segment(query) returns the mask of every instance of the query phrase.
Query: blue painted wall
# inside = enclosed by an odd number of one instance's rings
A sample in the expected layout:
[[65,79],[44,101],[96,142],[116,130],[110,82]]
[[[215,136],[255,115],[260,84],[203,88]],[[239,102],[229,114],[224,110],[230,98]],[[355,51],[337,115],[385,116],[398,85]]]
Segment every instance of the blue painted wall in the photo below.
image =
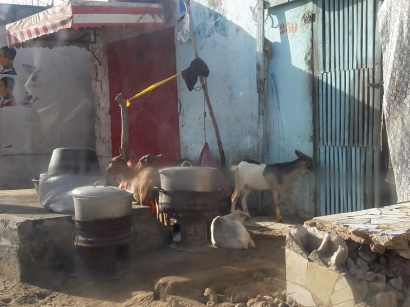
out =
[[[290,161],[296,158],[294,151],[297,149],[312,157],[314,151],[313,134],[313,60],[312,37],[312,16],[313,4],[308,1],[295,1],[288,4],[268,9],[269,14],[265,18],[265,37],[272,42],[273,58],[268,62],[267,83],[267,112],[268,150],[268,162],[272,163]],[[298,179],[295,183],[292,195],[292,205],[287,205],[285,210],[292,212],[296,210],[298,214],[304,217],[313,216],[314,212],[314,175],[307,175]],[[288,202],[284,197],[283,201]]]
[[[200,0],[192,2],[191,11],[199,55],[209,66],[210,72],[208,83],[210,98],[219,127],[226,157],[227,167],[245,158],[260,160],[263,154],[261,144],[268,142],[266,163],[286,162],[295,159],[294,149],[298,149],[309,155],[313,156],[312,63],[312,27],[311,18],[312,4],[306,1],[298,1],[265,11],[266,16],[258,18],[254,3],[240,1],[235,3],[225,0]],[[181,156],[196,160],[205,139],[203,124],[204,100],[202,91],[188,91],[182,78],[178,78],[178,93],[180,101],[180,124]],[[272,42],[273,56],[267,63],[267,78],[265,84],[265,139],[260,132],[259,99],[256,87],[256,66],[257,60],[258,22],[265,20],[265,37]],[[283,210],[293,213],[296,208],[298,215],[312,217],[314,212],[313,195],[314,187],[313,176],[306,176],[295,183],[290,206],[285,206]],[[177,71],[187,68],[194,57],[191,40],[182,43],[176,42]],[[208,114],[205,121],[206,140],[210,145],[214,159],[219,163],[219,155],[214,130]],[[271,206],[272,202],[270,192],[265,192],[264,203]],[[279,26],[288,22],[286,28]]]
[[[256,47],[255,42],[257,23],[253,18],[253,10],[248,3],[239,2],[234,5],[228,1],[194,1],[191,6],[192,18],[199,56],[206,62],[210,70],[210,74],[207,80],[210,98],[218,124],[225,153],[227,166],[237,163],[244,158],[257,158],[258,126],[258,95],[256,91],[256,66],[255,57]],[[196,160],[205,139],[203,127],[204,100],[202,91],[188,91],[182,78],[178,78],[178,93],[180,101],[180,126],[181,156]],[[189,40],[183,43],[176,42],[177,66],[178,71],[187,68],[195,57],[191,41]],[[220,162],[214,129],[206,107],[207,114],[205,123],[206,140],[209,144],[216,163]],[[200,86],[199,79],[196,86]]]

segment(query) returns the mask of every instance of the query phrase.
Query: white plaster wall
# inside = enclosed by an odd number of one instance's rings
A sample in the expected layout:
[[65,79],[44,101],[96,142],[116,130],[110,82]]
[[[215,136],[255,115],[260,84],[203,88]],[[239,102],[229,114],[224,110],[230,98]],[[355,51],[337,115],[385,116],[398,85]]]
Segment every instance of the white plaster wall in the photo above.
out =
[[[21,101],[27,96],[31,95],[31,107],[17,106],[0,108],[0,189],[33,188],[31,179],[47,171],[48,163],[53,149],[61,147],[95,147],[94,120],[94,109],[91,91],[91,79],[89,59],[89,54],[86,50],[77,47],[49,48],[19,48],[13,64],[18,75],[12,76],[16,82],[13,92],[17,102]],[[5,29],[3,25],[0,29],[0,46],[6,46]],[[6,76],[0,74],[0,78]]]
[[[293,160],[297,158],[294,153],[296,149],[312,157],[314,153],[313,102],[313,74],[312,17],[313,4],[309,1],[297,1],[267,10],[270,15],[265,18],[264,30],[266,38],[272,42],[273,56],[268,65],[266,90],[267,96],[267,109],[268,163],[279,163]],[[312,217],[314,213],[314,175],[306,175],[297,179],[294,185],[291,205],[287,204],[284,210],[292,213],[296,213],[304,217]]]
[[[207,79],[210,99],[219,128],[226,159],[227,166],[234,164],[245,158],[258,159],[257,147],[258,143],[258,95],[256,91],[256,41],[257,23],[253,18],[253,3],[238,1],[233,6],[231,1],[210,1],[200,0],[192,1],[191,10],[194,30],[196,37],[199,56],[207,63],[211,74]],[[195,91],[189,92],[182,77],[178,77],[178,95],[181,104],[180,119],[180,133],[181,157],[187,157],[196,161],[205,140],[205,135],[203,127],[204,100],[202,91]],[[191,41],[183,43],[176,42],[177,66],[178,71],[187,68],[195,57]],[[220,160],[214,129],[206,107],[206,140],[211,148],[213,157],[218,164]],[[200,86],[199,79],[196,86]]]

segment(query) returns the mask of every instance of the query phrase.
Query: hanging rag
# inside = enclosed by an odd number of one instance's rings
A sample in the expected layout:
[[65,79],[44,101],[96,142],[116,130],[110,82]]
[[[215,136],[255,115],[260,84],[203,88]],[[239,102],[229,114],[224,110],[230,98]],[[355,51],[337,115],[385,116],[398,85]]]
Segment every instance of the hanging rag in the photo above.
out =
[[211,152],[209,146],[207,142],[205,142],[201,149],[200,154],[198,160],[198,165],[202,167],[210,167],[217,168],[218,170],[218,186],[220,190],[219,197],[219,201],[221,201],[230,198],[230,197],[232,193],[228,179],[225,176],[219,168],[212,157]]
[[182,76],[184,79],[186,84],[189,91],[192,91],[197,81],[199,76],[202,76],[206,78],[209,76],[209,72],[210,72],[207,65],[201,58],[198,57],[193,60],[188,68],[182,71]]

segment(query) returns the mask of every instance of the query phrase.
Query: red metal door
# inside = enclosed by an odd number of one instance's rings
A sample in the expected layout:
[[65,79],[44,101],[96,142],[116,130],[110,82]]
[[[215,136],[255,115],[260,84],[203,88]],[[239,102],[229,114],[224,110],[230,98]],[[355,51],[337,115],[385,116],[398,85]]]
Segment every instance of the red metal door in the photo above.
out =
[[[176,64],[174,38],[174,29],[171,28],[112,43],[107,45],[108,68],[110,99],[111,130],[112,134],[112,154],[117,156],[120,145],[121,133],[121,118],[120,109],[115,99],[117,93],[122,93],[125,98],[129,98],[153,84],[171,76],[176,73]],[[162,154],[161,165],[180,160],[177,87],[175,78],[150,92],[131,101],[131,105],[128,109],[129,115],[130,157],[137,161],[142,156],[146,154]]]

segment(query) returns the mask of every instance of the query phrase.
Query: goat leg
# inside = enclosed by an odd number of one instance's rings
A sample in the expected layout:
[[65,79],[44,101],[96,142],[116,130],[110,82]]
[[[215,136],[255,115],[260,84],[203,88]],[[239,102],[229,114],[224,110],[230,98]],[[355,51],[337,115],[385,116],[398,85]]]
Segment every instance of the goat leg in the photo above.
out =
[[275,189],[273,189],[272,192],[275,206],[276,214],[276,222],[282,222],[282,218],[280,210],[280,206],[279,191]]

